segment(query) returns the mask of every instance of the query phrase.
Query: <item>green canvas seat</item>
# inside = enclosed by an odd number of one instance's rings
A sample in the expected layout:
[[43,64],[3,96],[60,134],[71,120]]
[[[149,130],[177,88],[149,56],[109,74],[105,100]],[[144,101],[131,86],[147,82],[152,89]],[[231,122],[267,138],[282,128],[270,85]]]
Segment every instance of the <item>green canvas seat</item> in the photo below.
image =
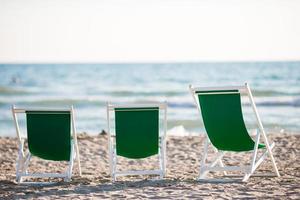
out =
[[60,111],[62,112],[48,111],[26,111],[27,133],[29,150],[31,154],[47,160],[60,161],[70,161],[71,145],[71,119],[70,112]]
[[[79,152],[76,133],[73,106],[71,109],[61,110],[39,109],[18,109],[13,106],[12,110],[19,143],[19,153],[17,163],[17,170],[16,174],[17,182],[23,182],[23,177],[46,178],[64,178],[67,182],[71,179],[74,160],[77,160],[79,176],[81,172],[79,156]],[[52,161],[68,161],[68,167],[65,173],[29,173],[27,169],[32,156],[35,156],[41,159]],[[27,154],[24,145],[25,139],[20,132],[17,116],[18,113],[26,113],[26,119],[27,139],[28,147]]]
[[[276,176],[280,176],[271,150],[274,146],[274,142],[270,145],[267,138],[256,107],[249,85],[247,83],[243,86],[227,87],[194,87],[190,85],[190,89],[196,105],[201,114],[204,126],[206,131],[203,155],[201,162],[199,179],[205,179],[206,175],[211,171],[222,171],[226,176],[228,171],[243,171],[245,174],[242,180],[247,181],[264,159],[266,156],[270,156],[275,173]],[[251,138],[246,127],[243,117],[241,98],[241,94],[246,94],[249,98],[250,103],[253,109],[257,122],[258,128],[256,132],[255,141]],[[223,157],[226,152],[250,152],[253,154],[249,166],[225,166],[222,160]],[[206,161],[208,152],[208,148],[211,143],[212,146],[217,155],[213,162],[207,164]],[[259,149],[263,149],[263,153],[257,160],[258,151]],[[260,139],[261,135],[263,143],[260,143]]]
[[[243,117],[242,110],[240,93],[236,90],[224,90],[219,94],[215,90],[214,94],[211,94],[207,91],[200,91],[195,93],[198,95],[199,103],[201,110],[202,118],[204,123],[207,134],[211,142],[218,150],[229,151],[249,151],[254,149],[255,143],[249,135],[244,122]],[[266,146],[262,144],[259,144],[259,149]],[[225,92],[231,92],[228,94]]]
[[158,153],[159,139],[159,110],[158,106],[153,108],[141,108],[137,109],[131,108],[116,108],[115,111],[116,142],[116,149],[117,155],[129,158],[137,159],[141,158],[145,158],[154,155]]
[[[132,175],[140,175],[151,174],[163,177],[165,172],[165,143],[166,121],[166,104],[159,104],[151,105],[147,104],[143,106],[136,104],[128,106],[118,106],[109,104],[107,108],[108,116],[108,123],[110,138],[109,136],[110,146],[110,167],[113,180],[115,181],[117,176]],[[158,154],[160,167],[159,170],[149,170],[127,171],[116,171],[117,156],[121,156],[130,159],[144,159]],[[160,134],[160,112],[165,111],[165,117],[163,121],[165,128],[162,134]],[[114,116],[114,129],[110,129],[110,116]]]

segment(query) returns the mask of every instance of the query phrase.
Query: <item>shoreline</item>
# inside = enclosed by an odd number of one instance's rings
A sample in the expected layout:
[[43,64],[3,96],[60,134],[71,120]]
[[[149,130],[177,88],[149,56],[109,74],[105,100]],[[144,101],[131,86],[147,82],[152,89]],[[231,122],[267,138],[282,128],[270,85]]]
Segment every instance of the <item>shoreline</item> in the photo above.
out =
[[[76,168],[74,168],[74,175],[71,182],[67,183],[62,182],[52,185],[39,186],[25,185],[17,185],[14,180],[15,178],[15,164],[18,150],[16,138],[4,137],[0,137],[0,199],[16,199],[39,198],[43,199],[64,198],[77,198],[81,199],[92,198],[99,198],[103,199],[108,198],[140,198],[144,199],[155,198],[173,198],[177,199],[188,198],[201,198],[208,199],[223,198],[227,199],[236,198],[274,198],[295,199],[300,197],[300,135],[281,133],[269,134],[269,140],[275,141],[276,145],[273,151],[276,162],[280,171],[281,177],[251,177],[247,183],[234,182],[232,183],[201,183],[197,181],[199,165],[203,147],[203,136],[187,136],[183,137],[167,136],[167,176],[162,180],[146,180],[147,177],[121,177],[117,182],[113,183],[109,174],[107,144],[107,135],[105,134],[94,136],[90,136],[86,134],[79,134],[78,139],[83,173],[82,177],[78,177]],[[135,161],[119,158],[120,169],[127,169],[130,165],[134,169],[140,166],[145,169],[154,167],[157,163],[155,157],[149,158],[151,159]],[[62,163],[52,163],[45,166],[46,162],[33,158],[29,170],[61,171],[66,165]],[[240,153],[236,154],[229,153],[224,160],[225,164],[231,164],[244,163],[250,159],[250,153]],[[267,158],[256,173],[272,169],[271,162]],[[217,177],[222,178],[221,173]],[[54,181],[61,181],[58,178]]]

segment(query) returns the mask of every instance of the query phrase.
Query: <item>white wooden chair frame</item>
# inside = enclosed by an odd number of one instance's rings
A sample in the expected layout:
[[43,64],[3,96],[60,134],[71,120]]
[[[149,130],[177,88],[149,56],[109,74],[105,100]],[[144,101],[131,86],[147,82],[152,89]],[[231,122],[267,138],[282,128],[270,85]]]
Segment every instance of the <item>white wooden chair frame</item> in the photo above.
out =
[[[110,173],[112,177],[113,181],[117,181],[117,177],[123,176],[134,175],[159,175],[160,179],[161,179],[165,176],[166,170],[166,143],[167,121],[167,104],[166,102],[162,103],[152,104],[132,104],[120,105],[116,105],[110,104],[108,101],[107,106],[107,121],[109,140],[109,159]],[[117,171],[117,160],[116,143],[115,132],[111,132],[110,119],[111,115],[109,113],[115,111],[116,108],[144,108],[146,107],[158,107],[159,109],[164,111],[163,126],[163,134],[160,134],[161,132],[159,128],[159,149],[158,153],[159,169],[155,170],[141,170],[121,171]]]
[[[224,151],[220,151],[215,148],[211,143],[206,132],[205,135],[203,155],[200,165],[199,176],[199,180],[207,181],[206,176],[210,171],[222,171],[226,177],[227,175],[227,171],[240,171],[245,173],[243,177],[242,181],[245,182],[252,176],[275,176],[280,177],[280,175],[276,165],[275,160],[272,153],[272,150],[276,143],[269,144],[266,134],[264,129],[259,115],[251,92],[249,84],[245,83],[245,86],[220,87],[194,87],[190,84],[189,88],[199,112],[201,117],[201,110],[196,92],[201,91],[210,91],[210,93],[200,93],[205,95],[214,94],[228,94],[235,93],[246,94],[249,98],[253,111],[255,115],[258,127],[256,131],[255,144],[250,165],[246,166],[224,166],[222,159],[225,153]],[[275,173],[261,174],[254,174],[254,172],[267,156],[270,156]],[[209,144],[213,147],[214,151],[217,155],[214,160],[210,163],[206,163],[208,151]],[[260,141],[261,137],[266,147],[266,149],[257,160],[258,152],[258,145]],[[238,92],[218,92],[221,90],[238,90]],[[219,91],[215,93],[213,91]],[[215,178],[211,180],[216,180]]]
[[[79,150],[78,145],[76,128],[73,105],[70,109],[26,109],[16,108],[13,104],[12,108],[12,112],[18,140],[19,145],[18,156],[16,166],[16,180],[19,184],[23,182],[23,178],[27,177],[36,178],[63,178],[67,183],[71,180],[73,165],[75,160],[77,160],[78,170],[80,177],[81,175],[81,170]],[[71,115],[71,133],[72,131],[71,148],[70,159],[68,162],[68,166],[67,170],[63,173],[30,173],[27,171],[32,155],[29,151],[24,149],[24,144],[25,138],[21,134],[18,122],[17,114],[21,114],[27,111],[69,111]],[[36,182],[27,182],[30,183],[38,183]]]

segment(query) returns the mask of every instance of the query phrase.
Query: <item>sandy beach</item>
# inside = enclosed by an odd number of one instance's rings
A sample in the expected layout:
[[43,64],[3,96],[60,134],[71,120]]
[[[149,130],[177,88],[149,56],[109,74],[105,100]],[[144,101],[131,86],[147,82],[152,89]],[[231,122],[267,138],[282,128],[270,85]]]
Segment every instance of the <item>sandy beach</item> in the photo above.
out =
[[[218,198],[223,199],[241,198],[260,199],[300,199],[300,135],[284,134],[278,134],[274,133],[269,135],[271,140],[277,142],[273,151],[281,176],[280,178],[274,177],[251,177],[247,183],[242,183],[237,181],[225,183],[203,183],[196,180],[198,175],[199,163],[203,146],[203,136],[177,137],[167,137],[167,176],[162,180],[156,180],[150,177],[129,177],[121,178],[116,183],[112,183],[108,166],[107,135],[101,134],[92,137],[85,134],[80,134],[79,139],[79,145],[81,156],[82,169],[83,173],[82,177],[78,177],[76,168],[71,182],[65,183],[58,179],[54,180],[60,182],[49,185],[17,185],[15,182],[15,163],[17,156],[17,142],[16,138],[0,138],[0,199],[33,199],[37,198],[42,199],[103,199],[107,198],[116,199],[122,198],[137,199],[151,199],[155,198],[162,199],[187,199],[191,198],[208,199],[214,199]],[[46,163],[33,157],[29,170],[60,171],[65,169],[66,164]],[[149,169],[154,167],[157,163],[155,157],[147,160],[133,161],[128,161],[123,159],[119,159],[120,169],[128,169],[128,166],[140,167]],[[225,156],[225,164],[231,164],[246,163],[250,155],[249,153],[240,153],[238,154]],[[271,164],[268,159],[261,166],[257,172],[267,171],[271,169]],[[223,174],[215,174],[215,176],[220,178]]]

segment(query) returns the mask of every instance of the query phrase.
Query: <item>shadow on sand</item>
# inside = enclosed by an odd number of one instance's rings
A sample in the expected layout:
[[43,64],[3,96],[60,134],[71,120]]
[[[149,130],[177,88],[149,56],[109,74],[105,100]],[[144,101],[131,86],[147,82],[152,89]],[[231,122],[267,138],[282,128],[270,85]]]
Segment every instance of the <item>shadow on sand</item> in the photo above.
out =
[[168,188],[173,187],[179,184],[183,184],[187,185],[192,184],[198,184],[199,182],[193,179],[177,180],[172,179],[172,180],[165,179],[163,180],[149,180],[127,181],[118,181],[113,183],[108,179],[98,179],[91,181],[90,179],[77,177],[73,181],[69,183],[63,182],[59,182],[48,184],[26,184],[28,183],[21,184],[17,184],[11,181],[0,181],[1,188],[2,192],[7,193],[3,198],[8,199],[24,199],[28,198],[49,197],[53,196],[58,197],[66,197],[76,195],[82,196],[89,195],[97,196],[98,193],[100,195],[106,192],[120,191],[128,189],[139,189],[147,187],[160,188]]

